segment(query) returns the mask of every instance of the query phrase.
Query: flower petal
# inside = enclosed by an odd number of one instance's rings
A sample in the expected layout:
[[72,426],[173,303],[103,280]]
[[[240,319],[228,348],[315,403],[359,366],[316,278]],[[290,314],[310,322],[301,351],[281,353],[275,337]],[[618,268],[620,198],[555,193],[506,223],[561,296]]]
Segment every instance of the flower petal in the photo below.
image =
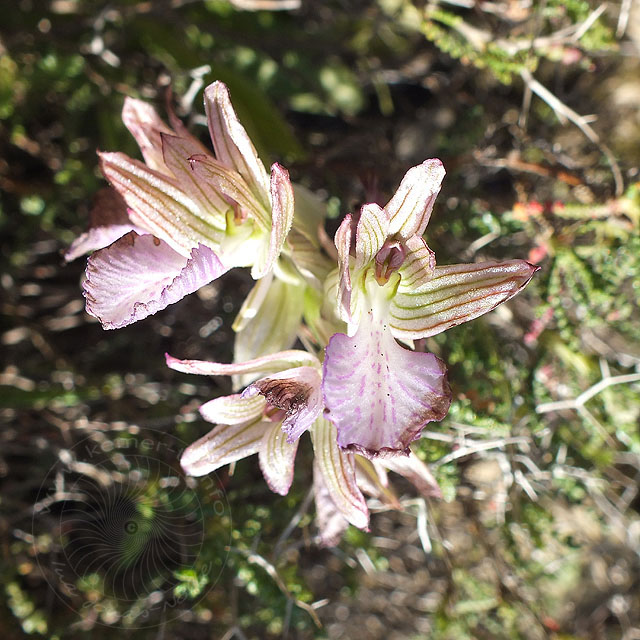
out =
[[388,213],[377,204],[365,204],[362,208],[356,231],[356,256],[354,270],[358,270],[370,264],[373,260],[384,244],[388,236],[390,222]]
[[[240,362],[263,355],[289,349],[295,342],[302,315],[302,301],[304,289],[303,285],[297,285],[274,278],[256,314],[236,335],[234,350],[234,360]],[[255,380],[256,376],[246,375],[234,380],[234,387],[239,388]]]
[[280,424],[276,422],[264,434],[259,452],[259,464],[269,488],[276,493],[283,495],[287,494],[293,481],[295,456],[297,451],[298,442],[289,443],[281,428]]
[[353,454],[342,451],[336,444],[336,427],[322,416],[316,420],[311,430],[311,434],[315,457],[314,462],[321,477],[329,492],[331,499],[340,513],[353,525],[362,529],[366,529],[369,521],[369,514],[365,499],[356,483]]
[[337,313],[338,317],[346,322],[351,322],[351,311],[350,307],[352,286],[351,282],[349,257],[351,244],[351,232],[352,218],[350,214],[347,214],[336,232],[334,241],[338,254],[339,280],[338,284],[337,307]]
[[271,221],[267,214],[268,208],[256,196],[239,173],[207,155],[203,154],[196,154],[189,158],[192,170],[195,174],[195,178],[207,182],[210,186],[229,200],[237,203],[240,207],[253,216],[264,229],[270,229]]
[[375,463],[359,455],[355,455],[356,475],[358,485],[364,493],[378,499],[385,504],[394,509],[403,509],[396,495],[393,490],[389,485],[388,478],[385,470]]
[[69,262],[86,253],[106,247],[130,231],[135,230],[140,233],[145,233],[142,229],[136,227],[129,218],[125,201],[113,188],[105,187],[98,191],[95,197],[93,205],[89,215],[89,225],[87,230],[75,239],[64,254],[65,261]]
[[420,493],[427,497],[433,497],[442,498],[442,492],[436,480],[425,463],[421,460],[413,452],[406,456],[398,456],[390,458],[376,460],[372,463],[377,466],[381,466],[406,478],[413,484]]
[[319,530],[318,541],[321,546],[328,547],[337,545],[348,527],[349,523],[342,513],[338,510],[329,490],[319,469],[319,465],[314,462],[313,469],[313,480],[314,494],[316,509],[316,522]]
[[195,155],[202,155],[202,147],[195,139],[179,137],[172,135],[163,134],[161,138],[163,155],[166,165],[178,182],[180,186],[212,220],[217,228],[224,232],[226,224],[226,212],[231,208],[229,204],[215,188],[207,181],[198,179],[193,169],[189,159]]
[[105,329],[113,329],[125,326],[155,313],[174,303],[220,276],[226,270],[211,249],[202,245],[192,250],[189,259],[178,253],[167,244],[150,235],[139,236],[134,232],[129,232],[110,246],[95,253],[88,260],[85,282],[83,286],[87,312],[99,319]]
[[391,303],[389,322],[394,335],[399,338],[412,339],[431,336],[488,312],[515,295],[527,285],[533,274],[540,268],[522,260],[512,260],[505,262],[489,262],[477,264],[462,264],[436,267],[433,276],[419,287],[413,290],[398,291]]
[[272,215],[269,241],[263,245],[263,249],[254,264],[251,274],[254,279],[259,279],[268,273],[273,267],[284,246],[288,234],[292,225],[294,213],[294,194],[288,171],[275,162],[271,169],[270,194]]
[[221,236],[221,229],[216,224],[216,218],[208,216],[185,192],[174,178],[155,172],[136,160],[132,160],[122,153],[99,153],[101,170],[104,175],[125,200],[130,208],[130,216],[132,221],[166,242],[177,251],[187,255],[191,249],[199,243],[216,246]]
[[257,420],[234,425],[218,425],[206,435],[187,447],[181,456],[180,463],[186,474],[193,476],[203,476],[225,465],[257,453],[260,449],[262,440],[266,430],[271,427],[272,423]]
[[305,365],[318,366],[318,361],[312,354],[301,350],[290,350],[272,354],[244,362],[229,364],[195,360],[180,360],[165,353],[167,367],[185,373],[204,375],[227,375],[251,373],[257,374],[270,373]]
[[442,162],[437,159],[427,159],[420,165],[409,169],[393,197],[385,207],[390,216],[389,236],[396,234],[405,240],[413,235],[422,236],[427,225],[437,196],[440,190],[445,171]]
[[122,121],[135,139],[149,168],[165,174],[167,168],[163,158],[161,138],[162,133],[172,134],[173,132],[163,121],[159,116],[153,106],[143,101],[129,97],[126,97],[124,103],[122,113]]
[[436,267],[435,254],[428,246],[422,237],[418,236],[411,236],[404,242],[406,253],[404,261],[399,270],[401,277],[399,291],[404,292],[411,292],[425,283],[431,278]]
[[396,343],[389,326],[371,311],[363,314],[359,328],[353,338],[340,333],[334,335],[327,346],[324,364],[323,387],[326,411],[329,418],[338,428],[338,446],[360,453],[368,458],[406,453],[409,443],[418,437],[426,422],[443,419],[452,401],[444,364],[433,354],[409,351]]
[[266,406],[266,402],[264,398],[260,396],[250,398],[238,395],[222,396],[209,401],[202,405],[199,410],[203,418],[209,422],[213,423],[230,424],[237,424],[254,420],[261,417]]
[[248,386],[243,393],[242,397],[250,397],[260,394],[264,396],[269,404],[285,411],[287,416],[282,425],[282,430],[287,433],[287,441],[291,443],[297,440],[315,421],[322,409],[321,379],[317,369],[313,367],[305,366],[285,371],[263,378]]
[[208,118],[209,128],[216,157],[220,162],[234,169],[245,179],[255,193],[261,200],[263,205],[268,205],[269,177],[263,165],[258,156],[254,146],[242,125],[239,121],[230,100],[228,88],[222,82],[216,81],[207,87],[204,92],[206,113]]

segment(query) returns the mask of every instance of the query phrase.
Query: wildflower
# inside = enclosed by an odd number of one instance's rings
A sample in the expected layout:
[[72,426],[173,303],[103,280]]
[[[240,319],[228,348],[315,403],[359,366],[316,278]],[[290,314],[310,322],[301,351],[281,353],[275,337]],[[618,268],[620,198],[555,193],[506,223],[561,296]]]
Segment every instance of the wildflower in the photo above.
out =
[[216,424],[212,431],[188,447],[181,456],[181,465],[190,476],[203,476],[225,465],[257,453],[260,468],[271,490],[286,496],[292,483],[299,437],[306,431],[310,432],[314,451],[313,478],[320,542],[325,545],[336,544],[349,522],[362,529],[368,528],[369,512],[362,491],[375,495],[396,508],[400,506],[388,484],[386,468],[406,476],[426,495],[439,495],[437,484],[424,464],[414,456],[383,466],[387,461],[372,463],[358,455],[343,450],[336,444],[336,427],[322,416],[321,370],[320,363],[312,354],[298,350],[289,350],[240,363],[230,364],[190,360],[179,360],[167,354],[167,365],[176,371],[206,375],[267,375],[247,387],[243,393],[214,399],[201,406],[200,411],[205,420]]
[[335,242],[339,258],[339,268],[329,279],[328,289],[335,297],[337,315],[347,323],[347,333],[334,334],[327,347],[323,367],[323,391],[327,417],[337,426],[338,446],[371,458],[407,453],[409,443],[417,438],[427,422],[440,420],[446,415],[452,398],[444,363],[433,354],[410,351],[395,340],[411,343],[415,339],[431,336],[488,312],[520,291],[529,281],[538,268],[523,260],[436,266],[435,256],[422,238],[445,172],[440,160],[432,159],[408,170],[396,193],[384,208],[374,204],[363,205],[356,228],[355,243],[351,241],[353,219],[347,215],[336,233]]
[[[270,273],[282,249],[293,219],[294,195],[287,171],[276,163],[267,173],[232,107],[226,86],[217,81],[205,89],[205,104],[215,157],[172,115],[172,127],[166,126],[152,107],[138,100],[126,99],[122,118],[137,141],[145,162],[132,159],[122,153],[99,153],[101,170],[127,205],[126,215],[120,212],[115,224],[105,219],[94,224],[93,237],[85,237],[67,253],[73,258],[82,249],[99,248],[89,259],[84,289],[88,312],[99,318],[105,328],[119,328],[153,314],[217,278],[232,267],[250,266],[252,277],[258,279]],[[113,240],[122,233],[110,246],[96,246]]]

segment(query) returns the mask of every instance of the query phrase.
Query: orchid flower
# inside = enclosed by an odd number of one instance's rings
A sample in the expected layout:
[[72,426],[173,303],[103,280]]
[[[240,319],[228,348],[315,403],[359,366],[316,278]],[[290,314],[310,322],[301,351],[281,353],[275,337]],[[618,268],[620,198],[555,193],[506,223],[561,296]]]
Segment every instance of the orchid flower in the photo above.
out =
[[414,456],[397,460],[371,462],[360,456],[343,450],[336,444],[336,427],[322,416],[321,366],[316,357],[306,351],[288,350],[241,363],[229,364],[192,360],[179,360],[167,354],[167,365],[176,371],[206,375],[266,375],[246,388],[243,393],[213,399],[199,408],[204,419],[216,425],[209,433],[186,448],[181,458],[181,465],[187,474],[198,477],[212,472],[225,465],[257,453],[260,468],[270,489],[281,495],[287,495],[293,480],[294,463],[300,436],[306,431],[310,432],[314,451],[313,478],[320,543],[324,545],[336,544],[349,523],[362,529],[368,528],[369,512],[362,491],[371,494],[395,509],[401,506],[388,482],[386,471],[390,470],[405,476],[426,496],[441,496],[435,480],[424,463]]
[[490,311],[522,290],[538,268],[523,260],[436,266],[434,254],[422,238],[445,172],[440,160],[430,159],[408,170],[395,194],[384,208],[370,203],[362,207],[352,243],[353,216],[347,215],[336,233],[335,242],[339,259],[338,269],[329,277],[327,290],[336,302],[336,313],[347,325],[347,332],[334,334],[327,347],[323,367],[323,394],[327,417],[337,428],[337,444],[345,450],[355,451],[369,458],[407,453],[409,442],[417,439],[427,422],[441,420],[447,413],[452,398],[444,363],[433,354],[413,351],[398,344],[397,340],[410,343],[415,339],[431,336]]
[[123,108],[123,121],[138,142],[145,162],[132,159],[122,153],[99,153],[102,173],[126,203],[127,215],[120,212],[116,220],[99,220],[90,232],[71,247],[67,255],[70,260],[83,250],[98,249],[89,259],[84,289],[88,312],[99,318],[105,328],[119,328],[153,314],[215,279],[233,267],[250,266],[252,278],[258,279],[270,273],[282,250],[293,220],[294,193],[287,171],[276,163],[267,174],[251,141],[234,112],[226,86],[217,81],[205,89],[205,104],[215,157],[172,115],[172,128],[168,127],[151,106],[128,97]]

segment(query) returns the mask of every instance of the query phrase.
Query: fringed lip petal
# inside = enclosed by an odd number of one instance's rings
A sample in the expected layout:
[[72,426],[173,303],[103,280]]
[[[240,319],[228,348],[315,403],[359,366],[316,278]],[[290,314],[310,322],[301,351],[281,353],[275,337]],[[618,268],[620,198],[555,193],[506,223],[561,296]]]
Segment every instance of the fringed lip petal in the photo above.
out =
[[181,360],[165,353],[166,362],[168,367],[177,371],[190,374],[226,376],[252,373],[259,374],[267,374],[301,366],[319,366],[317,358],[308,352],[299,350],[288,350],[264,356],[244,362],[228,364],[195,360]]
[[139,236],[134,232],[130,232],[109,246],[94,253],[88,260],[86,272],[87,277],[83,286],[87,312],[99,319],[105,329],[119,328],[140,320],[163,309],[222,275],[226,270],[211,249],[201,245],[193,249],[188,258],[175,251],[166,243],[150,235]]
[[311,430],[312,441],[315,455],[314,463],[317,467],[317,471],[328,490],[330,498],[338,511],[348,522],[361,529],[367,529],[369,521],[369,514],[366,502],[356,482],[353,454],[342,451],[336,444],[336,430],[334,425],[323,417],[319,417],[316,421]]
[[252,269],[251,274],[254,279],[261,278],[271,271],[284,246],[288,234],[292,226],[294,213],[294,193],[288,171],[275,162],[271,169],[270,194],[272,216],[268,241],[263,245],[264,249],[259,256]]
[[197,477],[206,475],[229,463],[234,462],[259,452],[266,429],[273,427],[271,422],[251,421],[233,425],[218,425],[206,435],[187,447],[181,456],[180,463],[186,474]]
[[416,289],[399,291],[391,301],[389,322],[394,335],[399,338],[412,339],[431,336],[486,313],[515,295],[526,286],[539,267],[522,260],[513,260],[505,262],[490,262],[475,264],[462,264],[436,267],[432,277]]
[[429,221],[434,204],[446,172],[441,161],[435,158],[426,160],[421,164],[410,169],[405,175],[398,189],[385,208],[390,216],[389,236],[396,235],[405,240],[413,235],[422,236]]
[[321,379],[318,371],[315,367],[303,366],[278,373],[261,379],[248,386],[243,393],[241,397],[250,398],[258,394],[264,396],[269,404],[285,411],[286,417],[282,425],[282,429],[287,435],[287,441],[291,443],[297,440],[315,421],[322,409]]
[[199,410],[203,418],[209,422],[232,425],[254,420],[262,416],[266,406],[266,402],[264,398],[260,396],[249,398],[236,394],[228,396],[222,396],[209,401],[202,405]]
[[102,173],[124,199],[130,208],[130,217],[133,222],[167,243],[177,251],[188,256],[191,249],[199,243],[216,246],[220,238],[221,229],[215,225],[215,218],[205,219],[199,206],[181,188],[176,179],[151,170],[142,163],[132,159],[121,153],[99,153]]
[[230,100],[228,88],[221,81],[216,81],[207,87],[204,92],[206,113],[208,118],[209,128],[216,157],[220,162],[235,169],[246,180],[249,185],[255,185],[254,192],[261,198],[263,206],[268,204],[267,197],[269,190],[269,177],[251,141],[244,128],[238,119]]
[[332,337],[327,348],[324,362],[323,389],[327,416],[337,427],[339,446],[370,458],[406,454],[410,442],[415,440],[428,422],[441,420],[447,413],[452,398],[444,364],[433,354],[409,351],[397,344],[386,321],[370,311],[364,313],[358,330],[353,337],[338,333]]
[[286,495],[289,491],[294,477],[294,465],[298,442],[288,442],[281,428],[279,423],[274,423],[265,433],[261,442],[259,453],[259,463],[264,477],[270,489],[280,495]]

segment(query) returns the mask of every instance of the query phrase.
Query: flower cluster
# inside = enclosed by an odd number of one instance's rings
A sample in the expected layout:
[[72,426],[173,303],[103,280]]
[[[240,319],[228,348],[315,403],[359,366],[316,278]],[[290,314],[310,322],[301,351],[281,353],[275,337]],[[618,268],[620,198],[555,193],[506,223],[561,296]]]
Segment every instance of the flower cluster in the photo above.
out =
[[[233,364],[179,359],[166,355],[168,367],[185,373],[232,377],[240,393],[207,401],[199,411],[215,428],[185,450],[180,463],[189,475],[200,476],[254,453],[270,489],[283,495],[290,490],[299,438],[308,430],[314,449],[313,480],[321,542],[333,545],[348,523],[366,529],[370,517],[362,491],[397,505],[387,479],[388,470],[407,476],[423,494],[438,495],[439,489],[428,469],[409,449],[427,423],[444,419],[452,399],[444,363],[433,354],[415,350],[412,343],[484,314],[521,291],[538,268],[523,260],[439,266],[423,237],[445,174],[441,161],[432,158],[408,170],[395,194],[383,208],[372,202],[344,218],[335,236],[335,252],[328,253],[320,240],[324,219],[323,205],[311,192],[291,183],[287,170],[275,163],[267,173],[232,106],[226,86],[217,81],[205,89],[205,104],[213,151],[201,144],[172,113],[169,126],[143,101],[126,99],[122,119],[139,144],[144,163],[120,153],[100,153],[100,167],[112,188],[99,194],[89,230],[73,243],[66,254],[68,261],[90,250],[84,286],[87,312],[99,319],[105,329],[120,328],[151,315],[237,267],[248,267],[256,282],[235,320],[236,341]],[[292,349],[298,338],[305,349]]]

